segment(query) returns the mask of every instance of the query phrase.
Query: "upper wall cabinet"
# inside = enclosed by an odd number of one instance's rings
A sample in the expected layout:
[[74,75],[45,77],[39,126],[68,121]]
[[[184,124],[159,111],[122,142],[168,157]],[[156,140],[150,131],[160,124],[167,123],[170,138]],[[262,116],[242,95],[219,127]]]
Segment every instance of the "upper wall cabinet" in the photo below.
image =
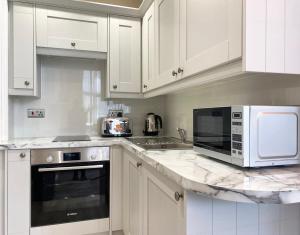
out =
[[94,15],[75,12],[71,12],[64,10],[60,10],[53,8],[36,7],[36,24],[37,46],[42,47],[65,49],[70,49],[101,52],[107,52],[107,39],[108,23],[107,15],[102,15],[92,16]]
[[189,0],[180,0],[180,21],[181,25],[180,40],[180,67],[177,71],[179,76],[186,77],[200,72],[242,56],[242,1],[238,0],[199,0],[195,1]]
[[136,18],[123,17],[115,16],[110,17],[109,58],[109,90],[112,96],[115,94],[122,95],[121,93],[130,94],[141,94],[141,23],[140,19]]
[[177,69],[179,66],[179,54],[180,56],[179,45],[180,47],[179,38],[180,33],[179,30],[179,16],[180,0],[156,0],[155,3],[156,36],[156,64],[157,74],[159,82],[160,83],[155,85],[158,86],[165,85],[175,80],[177,76]]
[[9,6],[10,23],[9,24],[10,29],[9,40],[9,94],[11,95],[34,96],[38,96],[38,83],[36,65],[37,61],[35,45],[35,9],[34,5],[30,4],[20,3],[11,3]]
[[150,7],[146,13],[143,18],[142,27],[142,56],[143,86],[143,92],[145,92],[152,89],[153,88],[156,81],[155,61],[155,23],[154,2]]

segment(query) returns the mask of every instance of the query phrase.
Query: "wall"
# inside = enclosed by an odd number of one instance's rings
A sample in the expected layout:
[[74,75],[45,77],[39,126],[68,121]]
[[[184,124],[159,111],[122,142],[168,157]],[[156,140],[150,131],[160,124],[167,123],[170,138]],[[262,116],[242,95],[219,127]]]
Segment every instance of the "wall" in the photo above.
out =
[[173,136],[178,136],[176,129],[178,126],[187,130],[187,135],[189,140],[192,140],[192,132],[193,124],[192,113],[193,109],[202,107],[234,105],[242,104],[263,105],[300,105],[300,76],[287,77],[283,77],[280,75],[276,75],[275,78],[265,78],[260,77],[256,78],[245,78],[241,80],[228,82],[224,83],[220,83],[200,88],[196,88],[185,90],[175,94],[166,95],[166,104],[165,102],[166,111],[165,115],[167,127],[166,134]]
[[[97,135],[99,132],[99,118],[106,116],[109,109],[123,108],[127,117],[132,118],[134,125],[134,135],[142,135],[142,130],[144,126],[144,115],[149,112],[154,112],[163,116],[164,110],[164,98],[160,97],[145,100],[123,99],[106,100],[104,97],[106,63],[104,61],[74,58],[54,57],[42,57],[42,64],[41,89],[42,94],[40,99],[28,97],[15,97],[11,98],[12,110],[10,117],[13,128],[11,136],[15,138],[51,136],[62,135],[73,135],[80,134]],[[43,119],[33,119],[27,118],[27,109],[40,108],[45,109],[47,116]]]
[[5,193],[4,195],[5,183],[5,151],[1,151],[0,149],[0,193],[1,191],[0,196],[0,234],[4,234],[5,214],[4,202],[5,198],[4,199]]

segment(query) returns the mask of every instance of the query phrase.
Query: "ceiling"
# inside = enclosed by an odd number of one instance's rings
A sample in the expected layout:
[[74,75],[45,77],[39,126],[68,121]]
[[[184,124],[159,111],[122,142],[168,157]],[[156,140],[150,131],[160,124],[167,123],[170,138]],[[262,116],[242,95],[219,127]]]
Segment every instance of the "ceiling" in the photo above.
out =
[[127,7],[135,8],[139,8],[143,1],[144,0],[81,0],[84,1],[97,3],[101,3],[113,5],[117,5]]

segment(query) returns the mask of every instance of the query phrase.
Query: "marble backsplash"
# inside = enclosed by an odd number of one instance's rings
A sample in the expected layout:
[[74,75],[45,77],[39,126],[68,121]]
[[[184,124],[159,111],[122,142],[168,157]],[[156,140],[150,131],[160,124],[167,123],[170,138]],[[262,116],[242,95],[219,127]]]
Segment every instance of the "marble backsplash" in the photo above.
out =
[[[148,99],[114,99],[108,100],[104,98],[104,92],[106,72],[106,62],[98,60],[58,57],[42,57],[42,64],[41,89],[42,94],[40,99],[28,97],[10,97],[10,138],[37,137],[44,137],[60,135],[74,135],[79,134],[98,135],[100,127],[99,119],[106,116],[109,109],[123,109],[126,116],[132,119],[134,135],[142,135],[142,131],[144,127],[144,118],[147,112],[154,112],[160,115],[164,118],[164,97],[159,97]],[[32,108],[45,109],[46,115],[43,119],[27,118],[27,110]]]

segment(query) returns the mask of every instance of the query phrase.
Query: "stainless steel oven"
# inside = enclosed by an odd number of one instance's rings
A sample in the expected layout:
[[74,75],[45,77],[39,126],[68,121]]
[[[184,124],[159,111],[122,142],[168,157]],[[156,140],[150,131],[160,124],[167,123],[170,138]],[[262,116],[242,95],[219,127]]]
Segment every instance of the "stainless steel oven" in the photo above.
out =
[[48,149],[31,151],[31,226],[35,227],[58,224],[73,222],[109,218],[109,200],[110,174],[109,147],[91,147],[89,148]]

